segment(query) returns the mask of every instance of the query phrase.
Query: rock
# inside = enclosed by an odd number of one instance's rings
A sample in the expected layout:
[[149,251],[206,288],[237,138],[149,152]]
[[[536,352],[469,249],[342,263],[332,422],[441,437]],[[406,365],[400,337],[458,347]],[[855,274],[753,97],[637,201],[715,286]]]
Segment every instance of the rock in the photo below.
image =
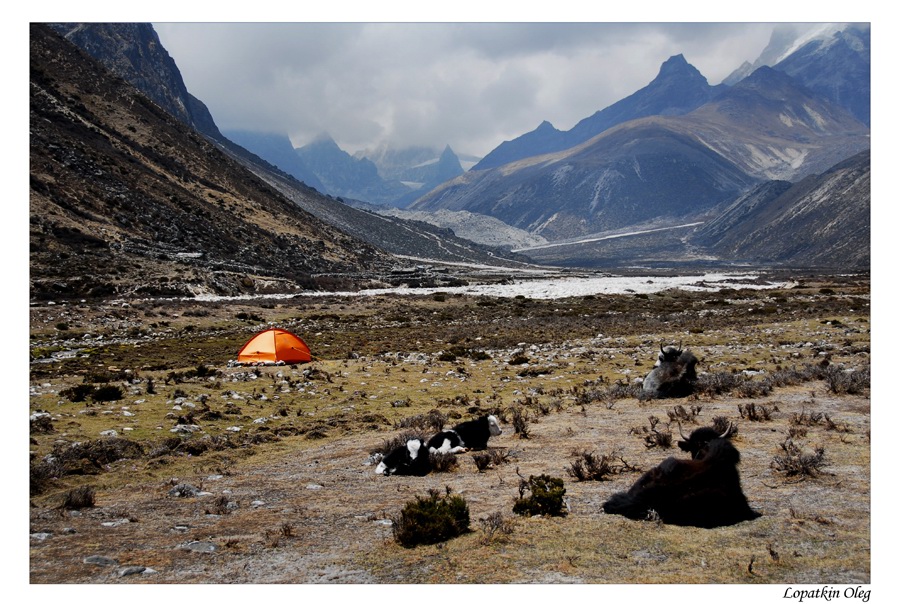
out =
[[119,569],[118,573],[120,577],[128,576],[129,575],[143,573],[147,568],[143,566],[127,566]]
[[212,552],[216,550],[216,545],[210,542],[192,541],[180,547],[183,549],[187,549],[192,551],[204,553],[208,553]]
[[186,483],[177,485],[169,490],[168,494],[177,497],[195,497],[199,495],[201,491],[192,485]]
[[118,564],[118,561],[112,558],[100,555],[92,555],[83,559],[84,564],[91,564],[103,566],[114,566]]

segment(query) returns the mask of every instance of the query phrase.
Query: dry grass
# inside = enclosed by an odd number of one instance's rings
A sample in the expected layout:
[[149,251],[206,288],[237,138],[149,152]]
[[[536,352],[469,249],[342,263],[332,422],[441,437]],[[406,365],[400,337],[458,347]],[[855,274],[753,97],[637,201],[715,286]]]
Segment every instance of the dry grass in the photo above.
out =
[[[745,373],[755,381],[793,367],[800,369],[828,357],[832,366],[867,368],[869,336],[866,284],[829,284],[835,294],[820,295],[814,286],[785,295],[781,313],[749,316],[739,308],[778,293],[732,292],[727,306],[705,304],[701,294],[666,294],[682,306],[661,324],[645,309],[623,318],[625,297],[558,301],[498,300],[491,306],[465,297],[318,301],[314,303],[211,304],[32,308],[33,356],[54,348],[76,350],[73,359],[32,365],[30,408],[51,413],[53,429],[32,432],[33,476],[42,486],[31,498],[31,532],[51,535],[31,542],[31,583],[204,583],[213,582],[496,583],[867,583],[870,579],[870,398],[858,380],[839,382],[823,378],[778,385],[748,401],[745,391],[707,393],[682,401],[640,401],[619,385],[650,371],[659,341],[684,341],[701,359],[700,372]],[[761,519],[712,530],[668,526],[604,515],[601,503],[636,480],[635,472],[612,473],[603,480],[575,480],[566,473],[581,452],[610,452],[645,471],[679,450],[648,446],[628,430],[670,413],[694,418],[683,429],[727,421],[736,424],[744,491]],[[449,424],[486,411],[507,419],[502,436],[492,438],[484,469],[460,454],[456,468],[421,478],[375,476],[371,454],[406,430],[432,430],[441,417]],[[406,549],[393,542],[390,521],[410,499],[447,487],[466,499],[474,531],[441,544]],[[241,311],[300,331],[323,360],[301,367],[227,368],[224,363],[259,326],[234,317]],[[568,514],[562,518],[513,516],[520,477],[543,474],[565,478]],[[790,476],[772,466],[788,436],[803,453],[824,449],[829,464],[814,475]],[[71,402],[59,393],[101,369],[124,391],[122,400]],[[141,450],[93,446],[107,429],[141,446]],[[68,511],[63,501],[78,488],[91,489],[93,506]],[[454,346],[488,353],[440,362],[437,357]],[[59,452],[56,465],[46,461],[55,448],[83,442],[72,460]],[[528,415],[525,440],[511,426],[512,408]],[[204,493],[194,497],[170,497],[174,484],[190,484]],[[554,322],[549,331],[528,334],[519,323]],[[117,559],[115,568],[83,563],[92,554]],[[745,418],[749,402],[769,413],[764,422]],[[535,373],[513,364],[522,343]],[[115,570],[144,565],[157,573],[120,576]],[[187,376],[202,363],[214,369],[210,376]],[[55,324],[67,321],[66,339],[61,339]],[[702,322],[703,332],[679,331]],[[197,432],[170,432],[193,424]]]

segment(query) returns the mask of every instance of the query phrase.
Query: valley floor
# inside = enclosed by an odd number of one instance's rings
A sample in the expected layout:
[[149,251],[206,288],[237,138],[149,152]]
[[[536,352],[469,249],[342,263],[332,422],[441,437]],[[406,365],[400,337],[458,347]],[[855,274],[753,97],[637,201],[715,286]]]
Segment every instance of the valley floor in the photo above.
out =
[[[792,291],[663,292],[628,296],[594,296],[548,301],[432,295],[265,303],[127,303],[36,306],[32,307],[30,581],[34,584],[354,583],[821,584],[871,583],[871,495],[869,286],[865,278],[800,278]],[[603,514],[602,502],[670,455],[684,456],[676,447],[647,446],[652,427],[678,435],[675,417],[683,417],[685,432],[722,416],[736,423],[743,489],[760,519],[717,530],[679,527]],[[479,471],[471,453],[459,454],[456,468],[421,478],[376,476],[372,453],[398,434],[438,414],[449,425],[486,411],[500,415],[505,432],[489,442],[504,460]],[[432,489],[460,494],[469,505],[472,532],[441,544],[405,549],[393,540],[392,525],[404,505]],[[682,399],[640,401],[628,385],[651,369],[659,344],[680,341],[701,357],[701,375],[733,380],[732,386]],[[302,366],[245,368],[225,364],[256,329],[273,322],[300,332],[320,359]],[[521,478],[543,473],[565,480],[567,516],[524,518],[512,513]],[[822,448],[826,463],[810,473],[790,476],[777,461],[789,439],[806,454]],[[586,451],[608,456],[623,470],[600,481],[578,481],[570,470]],[[793,369],[798,377],[827,364],[866,378],[863,387],[845,388],[835,372],[762,388],[765,378]],[[82,384],[120,386],[121,399],[72,401],[70,389]],[[82,486],[93,490],[93,506],[74,506],[70,498]],[[515,431],[510,418],[516,409],[528,418],[525,432]],[[500,515],[509,534],[491,530],[493,513]],[[83,455],[67,456],[74,443],[89,443]],[[103,442],[131,451],[118,458]]]

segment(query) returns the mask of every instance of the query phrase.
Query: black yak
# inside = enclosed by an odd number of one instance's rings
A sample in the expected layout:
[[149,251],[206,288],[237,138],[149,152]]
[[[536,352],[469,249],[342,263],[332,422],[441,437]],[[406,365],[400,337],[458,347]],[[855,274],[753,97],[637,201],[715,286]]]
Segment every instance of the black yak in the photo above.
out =
[[721,435],[711,428],[701,428],[694,431],[688,439],[678,443],[680,448],[691,453],[692,460],[680,460],[672,456],[641,476],[628,491],[614,494],[603,506],[605,513],[623,515],[632,519],[647,519],[654,510],[661,521],[668,524],[709,528],[731,525],[759,517],[760,513],[751,509],[742,490],[737,466],[740,460],[739,452],[727,438],[730,429]]

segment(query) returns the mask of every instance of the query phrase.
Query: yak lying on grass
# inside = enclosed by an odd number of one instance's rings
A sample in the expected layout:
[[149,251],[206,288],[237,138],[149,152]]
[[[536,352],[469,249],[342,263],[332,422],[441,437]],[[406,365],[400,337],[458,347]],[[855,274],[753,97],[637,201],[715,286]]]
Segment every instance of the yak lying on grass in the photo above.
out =
[[376,468],[376,474],[395,475],[426,476],[431,470],[431,465],[429,457],[429,452],[422,439],[410,439],[405,444],[395,448],[384,457]]
[[694,354],[689,351],[671,345],[664,347],[660,346],[660,352],[656,365],[645,378],[642,385],[643,396],[647,398],[666,398],[685,397],[693,393],[697,378],[696,369],[697,359]]
[[457,453],[472,450],[486,449],[489,438],[501,434],[502,430],[496,417],[492,415],[486,415],[477,419],[463,422],[448,430],[443,430],[426,441],[418,438],[410,439],[403,445],[396,447],[383,457],[376,469],[376,474],[424,476],[432,470],[431,455]]
[[699,428],[686,440],[678,443],[680,448],[691,453],[692,460],[680,460],[672,456],[640,477],[628,491],[614,494],[602,507],[607,514],[619,514],[635,520],[647,519],[653,510],[663,523],[708,528],[731,525],[760,517],[759,513],[751,509],[742,490],[737,466],[740,459],[739,452],[727,438],[730,428],[722,435],[711,428]]
[[430,438],[427,443],[429,450],[445,453],[454,453],[472,450],[482,450],[487,448],[487,443],[490,437],[502,434],[502,430],[496,417],[492,415],[487,415],[479,418],[461,423],[448,430],[444,430]]

